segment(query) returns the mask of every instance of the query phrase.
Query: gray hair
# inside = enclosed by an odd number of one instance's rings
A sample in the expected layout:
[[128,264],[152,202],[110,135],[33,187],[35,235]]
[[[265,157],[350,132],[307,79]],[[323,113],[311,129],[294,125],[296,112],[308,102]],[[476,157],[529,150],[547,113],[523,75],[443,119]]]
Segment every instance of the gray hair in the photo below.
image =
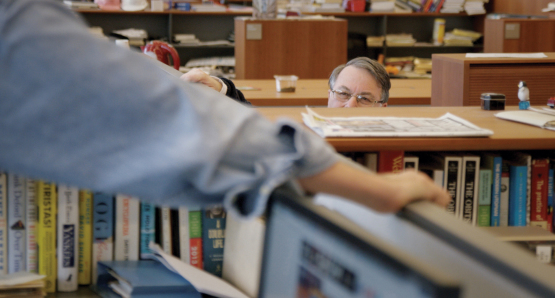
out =
[[333,89],[336,80],[340,73],[345,67],[349,66],[353,66],[366,71],[375,78],[378,84],[382,89],[381,99],[384,103],[388,102],[389,95],[389,91],[391,86],[390,78],[383,65],[374,60],[367,57],[358,57],[349,61],[345,64],[340,65],[334,69],[329,79],[328,83],[330,89]]

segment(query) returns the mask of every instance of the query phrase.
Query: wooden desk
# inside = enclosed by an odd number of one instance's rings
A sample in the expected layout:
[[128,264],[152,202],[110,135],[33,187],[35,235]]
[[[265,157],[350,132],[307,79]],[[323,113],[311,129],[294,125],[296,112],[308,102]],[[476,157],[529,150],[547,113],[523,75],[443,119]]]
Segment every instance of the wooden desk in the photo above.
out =
[[[238,87],[245,86],[260,88],[260,90],[242,90],[244,97],[255,106],[327,106],[329,88],[327,79],[299,80],[295,92],[277,92],[275,80],[234,80],[234,84]],[[391,79],[392,87],[390,90],[389,105],[430,105],[431,97],[431,79]]]
[[[555,52],[555,19],[485,19],[484,44],[484,52],[487,53],[544,52]],[[511,32],[517,35],[511,36]],[[532,2],[534,1],[526,0]]]
[[[392,138],[327,138],[328,142],[341,152],[360,151],[400,150],[411,151],[457,151],[512,150],[555,150],[555,132],[524,124],[499,119],[494,116],[497,111],[485,111],[478,107],[391,107],[386,109],[364,108],[351,109],[333,108],[313,108],[316,112],[324,116],[372,116],[381,117],[385,116],[408,117],[438,117],[448,112],[463,118],[480,127],[494,131],[493,136],[478,138],[404,138],[400,137]],[[256,108],[259,112],[270,119],[274,120],[280,117],[288,117],[301,123],[301,112],[305,112],[305,108]],[[505,110],[518,110],[517,106],[510,106]]]
[[503,93],[506,97],[506,105],[518,105],[518,83],[522,80],[526,81],[530,92],[530,104],[535,105],[545,105],[548,98],[555,96],[555,85],[553,81],[555,77],[555,53],[544,53],[549,57],[540,59],[500,58],[466,58],[464,54],[432,54],[432,87],[431,106],[481,106],[480,94],[488,92]]

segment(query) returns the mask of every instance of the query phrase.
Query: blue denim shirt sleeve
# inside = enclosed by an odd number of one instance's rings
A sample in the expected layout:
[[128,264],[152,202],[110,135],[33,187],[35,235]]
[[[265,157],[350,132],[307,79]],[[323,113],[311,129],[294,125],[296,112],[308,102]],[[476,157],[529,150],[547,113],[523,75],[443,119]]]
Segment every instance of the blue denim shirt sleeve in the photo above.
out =
[[333,149],[319,138],[288,119],[272,124],[252,109],[230,100],[212,89],[170,77],[156,66],[157,61],[114,45],[89,34],[85,25],[74,13],[52,0],[1,0],[0,8],[0,168],[11,172],[100,191],[126,193],[154,203],[173,206],[184,205],[202,205],[223,202],[230,210],[248,217],[261,214],[271,189],[292,178],[313,175],[326,169],[337,161]]

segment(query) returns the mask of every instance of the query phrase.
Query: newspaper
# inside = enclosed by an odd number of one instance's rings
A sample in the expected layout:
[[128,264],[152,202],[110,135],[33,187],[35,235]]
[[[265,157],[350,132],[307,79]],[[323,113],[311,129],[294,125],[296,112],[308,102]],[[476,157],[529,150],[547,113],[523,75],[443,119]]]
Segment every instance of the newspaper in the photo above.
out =
[[492,135],[492,131],[481,128],[461,118],[449,113],[437,118],[425,118],[413,117],[409,118],[389,117],[324,117],[319,115],[307,107],[307,113],[302,113],[304,123],[322,137],[484,137]]

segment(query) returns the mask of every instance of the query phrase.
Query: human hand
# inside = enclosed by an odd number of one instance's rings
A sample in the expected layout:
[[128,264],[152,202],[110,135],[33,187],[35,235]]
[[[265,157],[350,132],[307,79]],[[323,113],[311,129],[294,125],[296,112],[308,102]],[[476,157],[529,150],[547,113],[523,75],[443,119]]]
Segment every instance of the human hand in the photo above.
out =
[[194,68],[180,77],[181,80],[197,83],[201,83],[217,91],[218,93],[222,89],[222,85],[220,81],[212,77],[200,69],[196,68]]

